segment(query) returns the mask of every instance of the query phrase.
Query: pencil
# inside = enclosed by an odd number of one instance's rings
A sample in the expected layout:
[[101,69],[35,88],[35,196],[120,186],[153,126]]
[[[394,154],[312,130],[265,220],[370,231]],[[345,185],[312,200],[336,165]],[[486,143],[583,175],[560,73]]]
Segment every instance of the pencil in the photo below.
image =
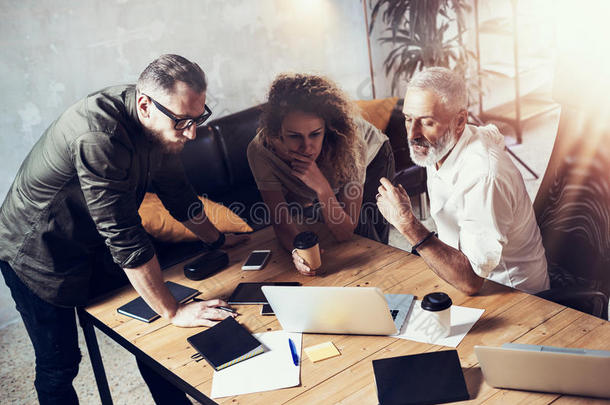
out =
[[[237,311],[231,308],[223,306],[219,306],[215,308],[217,308],[223,310],[227,312],[233,313],[237,313]],[[194,296],[193,301],[201,302],[205,300],[195,297]]]

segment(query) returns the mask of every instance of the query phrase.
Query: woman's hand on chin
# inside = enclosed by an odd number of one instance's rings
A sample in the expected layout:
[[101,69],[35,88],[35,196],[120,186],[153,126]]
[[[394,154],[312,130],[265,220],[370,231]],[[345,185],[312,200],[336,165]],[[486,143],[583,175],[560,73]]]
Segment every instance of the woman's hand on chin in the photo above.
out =
[[330,187],[328,181],[324,175],[320,170],[315,160],[311,157],[295,152],[290,152],[292,172],[290,173],[305,183],[310,188],[319,194],[323,190]]

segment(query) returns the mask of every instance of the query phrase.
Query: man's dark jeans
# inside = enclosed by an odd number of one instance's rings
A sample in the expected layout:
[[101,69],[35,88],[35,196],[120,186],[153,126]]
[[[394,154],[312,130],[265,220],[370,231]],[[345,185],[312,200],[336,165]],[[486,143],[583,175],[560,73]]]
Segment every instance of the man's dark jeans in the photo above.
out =
[[[81,355],[78,342],[75,309],[59,307],[46,302],[34,294],[17,276],[8,263],[0,260],[0,268],[21,316],[34,348],[36,360],[36,370],[35,385],[40,405],[57,404],[65,405],[78,404],[78,399],[72,383],[78,372]],[[138,361],[138,367],[152,394],[155,401],[158,405],[165,404],[191,404],[184,393],[168,382],[147,366]]]

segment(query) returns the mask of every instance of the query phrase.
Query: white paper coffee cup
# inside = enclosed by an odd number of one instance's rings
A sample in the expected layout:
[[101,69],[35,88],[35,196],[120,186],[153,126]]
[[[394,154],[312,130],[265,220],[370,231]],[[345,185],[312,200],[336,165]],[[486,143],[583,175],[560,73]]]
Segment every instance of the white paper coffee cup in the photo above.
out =
[[425,295],[421,304],[422,309],[427,313],[428,317],[434,325],[429,329],[430,337],[434,340],[440,338],[448,337],[451,332],[451,308],[452,302],[450,298],[446,293],[440,292],[436,292]]

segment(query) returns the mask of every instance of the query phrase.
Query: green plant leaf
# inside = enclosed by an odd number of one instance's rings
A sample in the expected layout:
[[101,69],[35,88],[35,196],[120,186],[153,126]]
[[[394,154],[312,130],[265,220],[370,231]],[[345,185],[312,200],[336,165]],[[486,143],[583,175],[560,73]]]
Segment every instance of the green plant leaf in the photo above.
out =
[[[466,31],[464,21],[464,15],[471,10],[470,0],[378,0],[374,1],[368,0],[371,8],[371,20],[369,32],[372,32],[375,20],[380,18],[386,26],[384,33],[378,40],[385,44],[392,43],[392,49],[384,60],[383,64],[386,76],[391,77],[391,88],[394,95],[402,80],[409,80],[415,71],[434,65],[450,67],[459,72],[469,72],[471,60],[476,59],[476,55],[464,46],[461,35]],[[449,38],[445,38],[451,27],[456,27],[457,34]]]

